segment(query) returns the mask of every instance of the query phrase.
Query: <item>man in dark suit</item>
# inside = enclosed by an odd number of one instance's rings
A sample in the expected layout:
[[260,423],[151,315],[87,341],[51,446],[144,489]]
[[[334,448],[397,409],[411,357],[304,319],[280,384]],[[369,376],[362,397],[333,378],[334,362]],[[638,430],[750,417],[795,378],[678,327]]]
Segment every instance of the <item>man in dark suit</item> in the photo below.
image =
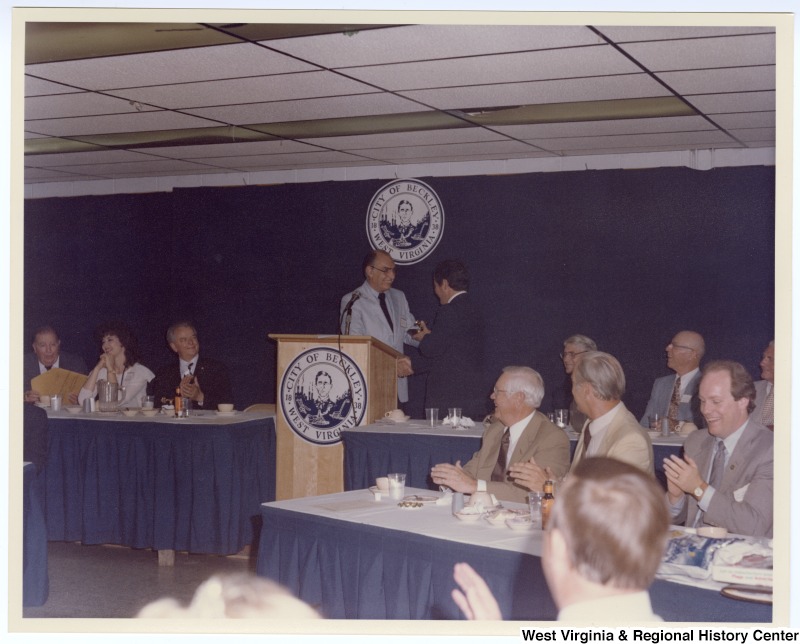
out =
[[774,460],[773,433],[750,417],[754,404],[756,393],[751,376],[741,364],[731,361],[714,361],[704,368],[699,390],[700,403],[709,428],[690,433],[684,444],[684,459],[674,455],[663,461],[668,484],[667,499],[672,507],[673,521],[691,527],[706,525],[723,527],[731,532],[744,535],[772,537],[773,515]]
[[218,361],[199,357],[199,342],[195,327],[186,321],[173,324],[167,331],[167,340],[170,347],[178,356],[178,360],[164,365],[159,369],[150,385],[157,406],[162,405],[162,398],[173,399],[176,395],[176,390],[180,388],[182,397],[189,398],[198,409],[215,409],[219,403],[232,403],[233,399],[227,366]]
[[441,305],[431,328],[421,321],[420,330],[413,337],[419,344],[419,357],[400,359],[401,363],[405,362],[415,374],[427,374],[425,400],[424,406],[445,410],[450,407],[460,407],[465,416],[482,419],[486,412],[485,393],[482,389],[483,343],[480,319],[468,291],[470,278],[467,267],[459,260],[445,260],[436,266],[433,276],[434,291]]
[[[33,337],[33,353],[26,355],[23,364],[26,402],[39,402],[40,393],[32,389],[31,380],[41,374],[54,368],[60,368],[86,375],[88,371],[84,360],[79,356],[61,351],[60,339],[55,329],[50,325],[37,328]],[[77,396],[70,402],[77,402]]]

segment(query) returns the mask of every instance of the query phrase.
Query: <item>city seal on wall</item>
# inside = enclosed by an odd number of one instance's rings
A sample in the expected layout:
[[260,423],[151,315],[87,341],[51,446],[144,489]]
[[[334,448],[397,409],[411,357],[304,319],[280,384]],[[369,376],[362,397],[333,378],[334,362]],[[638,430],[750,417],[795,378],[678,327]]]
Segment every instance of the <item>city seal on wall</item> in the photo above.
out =
[[389,253],[397,264],[413,264],[419,262],[432,252],[438,244],[442,236],[444,227],[444,211],[438,196],[428,185],[418,180],[404,179],[391,182],[383,186],[373,197],[370,203],[367,215],[367,233],[370,243],[375,250],[381,250]]
[[308,349],[302,353],[287,367],[282,376],[280,390],[280,403],[283,414],[292,430],[303,439],[315,444],[326,445],[340,443],[342,429],[360,425],[366,411],[367,395],[366,381],[361,371],[352,359],[345,354],[325,346]]

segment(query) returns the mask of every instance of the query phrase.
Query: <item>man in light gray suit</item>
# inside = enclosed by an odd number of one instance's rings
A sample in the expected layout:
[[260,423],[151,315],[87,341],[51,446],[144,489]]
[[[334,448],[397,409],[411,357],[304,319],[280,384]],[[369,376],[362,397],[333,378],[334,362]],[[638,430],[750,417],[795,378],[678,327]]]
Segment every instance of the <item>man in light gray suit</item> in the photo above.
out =
[[754,405],[755,389],[751,376],[741,364],[731,361],[714,361],[704,368],[699,391],[702,410],[709,429],[690,433],[684,444],[684,459],[674,455],[663,461],[668,485],[667,497],[675,523],[685,522],[689,528],[705,525],[725,527],[729,532],[746,535],[771,537],[773,528],[773,433],[749,417]]
[[[413,346],[418,346],[418,342],[409,335],[409,329],[415,329],[415,318],[411,313],[405,296],[402,291],[392,288],[396,275],[395,263],[390,255],[383,251],[372,251],[365,256],[362,266],[366,281],[358,288],[342,297],[340,307],[340,327],[343,334],[372,336],[402,353],[404,343]],[[406,377],[398,378],[398,398],[401,403],[408,402],[408,388]]]
[[765,426],[769,429],[773,429],[774,425],[774,341],[771,341],[763,353],[760,364],[762,380],[755,382],[756,394],[755,407],[750,416],[752,420]]
[[651,417],[656,413],[661,418],[668,418],[673,431],[678,422],[685,421],[692,422],[698,427],[702,427],[702,417],[697,399],[697,390],[700,380],[699,365],[705,351],[703,336],[693,331],[682,331],[675,335],[665,349],[667,356],[667,365],[676,375],[665,376],[655,380],[647,407],[639,423],[644,427],[649,427]]

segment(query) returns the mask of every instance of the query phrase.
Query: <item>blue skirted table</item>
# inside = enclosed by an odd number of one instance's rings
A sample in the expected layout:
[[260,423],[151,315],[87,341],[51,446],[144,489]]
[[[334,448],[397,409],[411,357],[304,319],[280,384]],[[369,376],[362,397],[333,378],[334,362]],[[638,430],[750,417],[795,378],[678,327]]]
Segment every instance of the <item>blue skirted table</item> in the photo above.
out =
[[275,499],[275,433],[274,414],[259,412],[220,416],[204,411],[187,419],[104,416],[95,413],[71,415],[63,412],[49,412],[49,456],[46,472],[46,511],[48,540],[79,541],[85,544],[114,544],[165,551],[175,550],[195,553],[234,554],[253,541],[259,521],[259,504]]
[[[430,478],[430,470],[433,465],[445,462],[454,463],[458,460],[465,464],[479,448],[483,431],[482,425],[467,429],[454,430],[446,426],[430,427],[419,421],[412,420],[408,423],[390,424],[383,422],[343,430],[341,434],[344,446],[344,480],[345,490],[365,489],[374,484],[377,477],[384,476],[389,472],[406,472],[408,485],[421,488],[438,489]],[[666,484],[662,462],[668,455],[680,453],[684,436],[653,439],[655,475],[665,488]],[[571,453],[575,451],[576,435],[571,437]]]
[[[368,489],[271,503],[262,506],[263,524],[257,562],[257,574],[283,584],[304,601],[318,608],[329,619],[402,619],[427,620],[463,618],[451,598],[454,563],[467,561],[486,581],[495,594],[505,620],[554,620],[558,614],[542,573],[540,556],[542,531],[517,532],[485,523],[465,524],[451,515],[449,506],[427,505],[417,510],[404,510],[385,497],[376,502]],[[736,601],[722,596],[717,590],[657,580],[649,589],[654,610],[667,621],[688,622],[771,622],[771,606]],[[408,494],[427,492],[407,488]]]
[[47,537],[44,506],[44,471],[37,472],[35,464],[25,463],[23,468],[23,606],[41,606],[48,600],[49,588],[47,545]]

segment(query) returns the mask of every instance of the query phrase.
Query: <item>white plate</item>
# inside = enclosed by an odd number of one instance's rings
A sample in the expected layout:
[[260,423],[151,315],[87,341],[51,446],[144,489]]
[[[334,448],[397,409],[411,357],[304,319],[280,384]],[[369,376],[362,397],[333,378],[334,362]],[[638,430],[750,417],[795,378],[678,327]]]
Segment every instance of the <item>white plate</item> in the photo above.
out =
[[434,496],[430,495],[408,495],[403,498],[403,501],[419,502],[425,505],[436,504],[439,497]]
[[220,411],[218,410],[214,412],[219,416],[233,416],[238,413],[236,410],[228,411]]
[[524,515],[520,516],[506,520],[506,525],[510,528],[514,530],[520,531],[529,530],[533,527],[533,525],[530,519],[530,515]]

